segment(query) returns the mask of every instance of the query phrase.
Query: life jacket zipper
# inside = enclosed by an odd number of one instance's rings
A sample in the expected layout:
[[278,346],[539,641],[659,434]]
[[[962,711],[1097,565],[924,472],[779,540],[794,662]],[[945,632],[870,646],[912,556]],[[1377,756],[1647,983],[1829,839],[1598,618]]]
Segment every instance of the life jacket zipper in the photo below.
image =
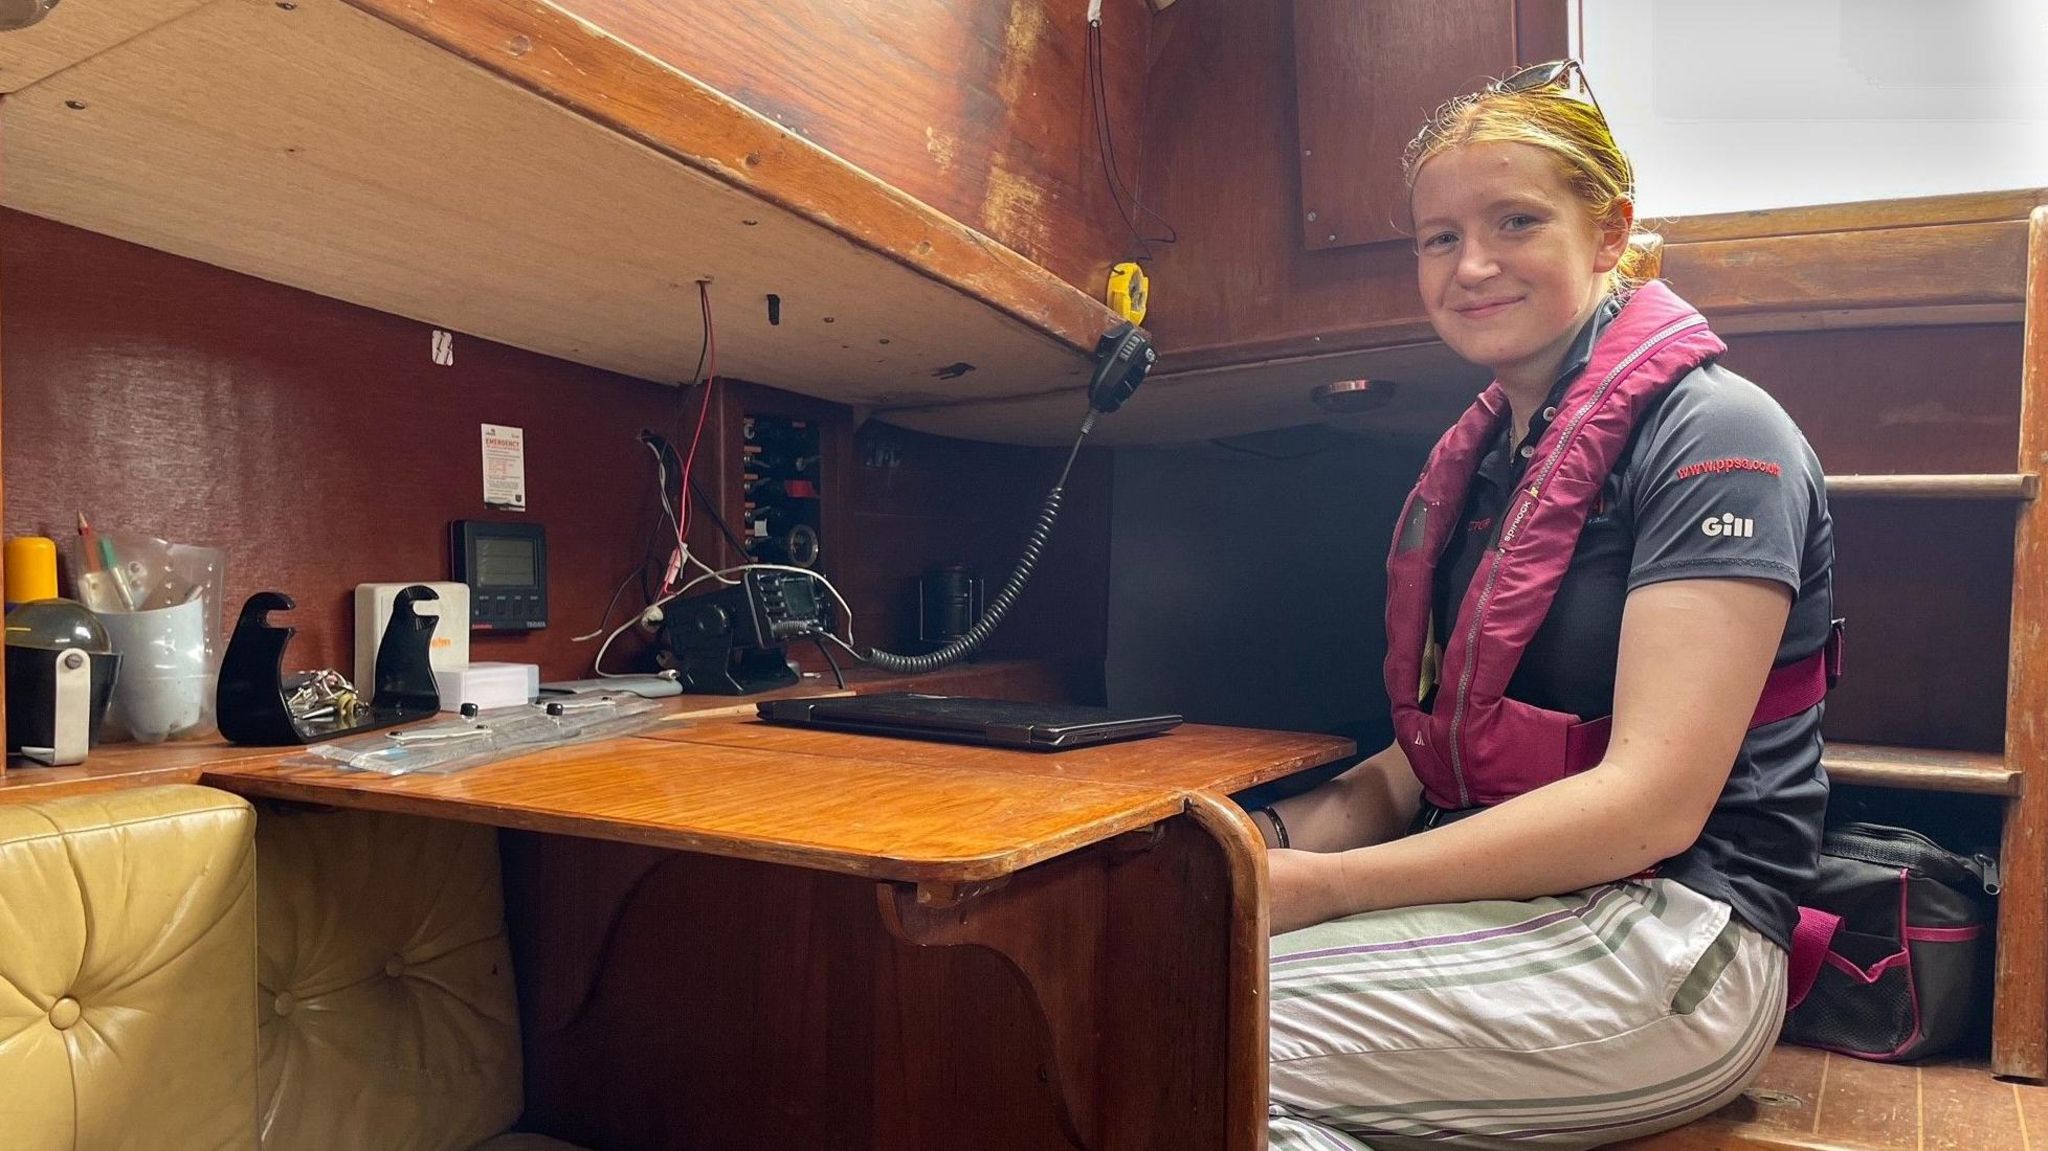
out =
[[1609,372],[1594,394],[1573,413],[1571,424],[1559,437],[1544,462],[1540,478],[1518,494],[1519,508],[1503,530],[1466,633],[1466,652],[1449,732],[1449,757],[1462,808],[1473,804],[1463,768],[1462,729],[1469,702],[1469,691],[1475,671],[1476,642],[1481,622],[1490,604],[1502,560],[1516,533],[1532,512],[1538,495],[1555,473],[1565,451],[1592,412],[1598,409],[1622,374],[1689,329],[1706,327],[1705,319],[1696,315],[1686,319],[1676,320],[1643,341]]

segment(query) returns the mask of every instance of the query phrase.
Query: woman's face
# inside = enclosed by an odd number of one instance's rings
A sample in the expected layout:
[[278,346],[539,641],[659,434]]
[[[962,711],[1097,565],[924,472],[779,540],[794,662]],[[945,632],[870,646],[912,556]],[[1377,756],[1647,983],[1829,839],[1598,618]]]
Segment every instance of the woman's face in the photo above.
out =
[[1517,142],[1484,142],[1456,146],[1429,159],[1416,175],[1411,201],[1416,225],[1419,288],[1431,322],[1443,341],[1462,358],[1493,370],[1500,379],[1544,387],[1588,312],[1605,292],[1606,277],[1626,248],[1628,226],[1601,229],[1568,187],[1557,163],[1540,147]]

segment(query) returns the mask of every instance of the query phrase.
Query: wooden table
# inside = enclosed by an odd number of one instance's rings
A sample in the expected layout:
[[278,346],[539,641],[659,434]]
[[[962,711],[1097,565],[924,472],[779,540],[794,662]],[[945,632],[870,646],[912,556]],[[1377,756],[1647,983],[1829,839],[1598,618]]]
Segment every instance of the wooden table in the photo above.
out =
[[526,1127],[594,1148],[641,1148],[1246,1149],[1263,1146],[1266,1062],[1264,855],[1255,831],[1224,794],[1352,753],[1348,740],[1189,725],[1164,736],[1049,755],[798,730],[699,714],[631,738],[527,756],[446,776],[395,777],[281,766],[272,758],[218,764],[202,781],[244,795],[479,822],[501,827],[527,1059]]

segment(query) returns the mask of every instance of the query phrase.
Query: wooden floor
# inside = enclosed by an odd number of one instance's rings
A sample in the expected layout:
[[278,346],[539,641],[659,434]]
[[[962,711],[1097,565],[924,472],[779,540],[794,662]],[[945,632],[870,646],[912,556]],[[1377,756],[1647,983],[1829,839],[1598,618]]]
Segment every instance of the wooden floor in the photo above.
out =
[[1634,1151],[1697,1151],[1792,1147],[1935,1151],[2048,1151],[2048,1086],[2024,1085],[1994,1079],[1982,1064],[1940,1063],[1918,1066],[1882,1065],[1786,1044],[1775,1051],[1762,1076],[1741,1099],[1713,1117],[1677,1131],[1626,1145]]

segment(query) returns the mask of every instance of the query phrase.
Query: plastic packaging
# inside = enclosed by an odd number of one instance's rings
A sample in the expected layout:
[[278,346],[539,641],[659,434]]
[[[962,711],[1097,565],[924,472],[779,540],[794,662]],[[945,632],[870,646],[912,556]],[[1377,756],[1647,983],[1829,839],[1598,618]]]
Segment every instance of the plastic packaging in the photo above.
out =
[[369,771],[388,775],[447,774],[528,752],[627,735],[659,720],[664,709],[656,702],[631,696],[606,695],[496,709],[470,717],[449,717],[350,737],[312,746],[281,761],[285,766],[311,766]]

